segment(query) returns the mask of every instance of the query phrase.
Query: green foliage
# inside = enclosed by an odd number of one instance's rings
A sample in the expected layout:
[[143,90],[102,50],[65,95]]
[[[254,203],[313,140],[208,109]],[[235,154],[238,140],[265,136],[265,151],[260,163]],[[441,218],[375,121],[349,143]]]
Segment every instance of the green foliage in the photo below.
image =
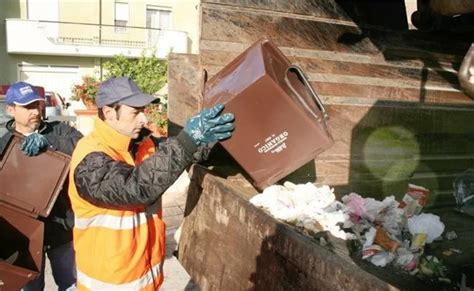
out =
[[100,83],[94,76],[90,76],[86,75],[82,77],[82,84],[77,84],[73,86],[71,100],[72,100],[78,101],[83,99],[84,103],[90,102],[95,103],[96,94],[98,89],[100,85]]
[[160,96],[160,102],[158,103],[153,103],[147,106],[145,110],[145,114],[148,120],[148,121],[152,123],[158,127],[167,130],[168,120],[167,100],[168,96],[166,95],[162,95],[164,96]]
[[104,67],[106,70],[106,78],[126,76],[132,79],[140,87],[142,91],[149,94],[153,94],[163,87],[167,80],[167,74],[168,64],[167,60],[160,60],[153,54],[150,56],[146,56],[143,52],[139,59],[129,59],[121,55],[116,56],[113,60],[104,63]]

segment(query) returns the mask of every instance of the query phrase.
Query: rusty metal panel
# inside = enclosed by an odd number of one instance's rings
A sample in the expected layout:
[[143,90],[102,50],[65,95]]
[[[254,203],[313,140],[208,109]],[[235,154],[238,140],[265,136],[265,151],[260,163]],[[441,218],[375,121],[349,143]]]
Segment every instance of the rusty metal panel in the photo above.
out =
[[170,54],[168,59],[169,63],[168,81],[169,91],[169,105],[168,103],[169,117],[170,121],[178,125],[183,126],[188,119],[198,112],[201,107],[203,81],[202,74],[203,70],[200,64],[200,60],[199,55],[187,54]]
[[[317,178],[318,182],[336,186],[336,192],[360,191],[363,195],[381,197],[403,192],[407,182],[426,185],[432,190],[431,203],[436,206],[448,206],[451,201],[451,183],[455,176],[472,163],[473,159],[471,123],[474,101],[459,90],[457,72],[460,63],[472,40],[472,36],[458,36],[386,29],[403,26],[391,21],[405,13],[403,7],[368,1],[295,1],[204,0],[201,7],[200,63],[213,76],[252,43],[265,35],[269,36],[289,59],[302,67],[325,104],[331,117],[329,127],[335,139],[333,147],[318,157],[315,173],[301,173],[302,178]],[[311,252],[308,240],[286,225],[282,225],[252,207],[246,201],[253,188],[234,185],[229,179],[223,180],[201,169],[195,173],[190,192],[188,209],[180,249],[180,260],[204,290],[281,289],[322,290],[389,290],[397,286],[411,290],[431,287],[410,280],[404,285],[396,277],[400,274],[387,272],[377,278],[364,272],[343,254],[338,256],[319,247]],[[460,257],[459,266],[472,265],[471,231],[468,222],[454,213],[451,218],[451,227],[463,235],[457,243],[471,249]],[[314,274],[305,274],[308,264],[298,273],[290,268],[298,269],[304,261],[314,261]],[[301,245],[307,248],[304,256],[295,262],[286,258],[299,253],[294,250]],[[289,280],[302,280],[307,285],[287,284]],[[226,159],[226,164],[218,166],[234,174]],[[307,283],[315,278],[317,284]]]
[[[376,4],[384,6],[375,15],[363,5],[354,10],[347,6],[360,4],[329,0],[316,3],[291,3],[283,1],[269,1],[265,3],[243,0],[206,0],[202,6],[200,46],[201,65],[208,70],[210,76],[215,75],[253,42],[263,36],[269,36],[290,61],[302,68],[327,109],[330,117],[328,125],[336,143],[317,158],[315,171],[308,173],[301,172],[299,177],[333,186],[340,192],[358,191],[365,196],[403,194],[407,183],[423,184],[432,190],[431,206],[444,206],[455,201],[451,198],[452,180],[473,163],[474,151],[465,146],[472,140],[472,133],[468,124],[472,123],[474,100],[459,90],[457,74],[460,63],[471,43],[472,37],[426,33],[421,31],[387,30],[385,25],[365,26],[372,16],[385,18],[393,7],[385,1]],[[386,154],[382,155],[376,146],[378,142],[382,143]]]
[[237,183],[215,176],[203,167],[195,166],[192,172],[192,178],[185,211],[185,218],[179,246],[179,260],[202,290],[373,290],[395,290],[396,288],[358,267],[344,251],[340,251],[338,255],[316,244],[308,237],[297,232],[293,228],[274,219],[249,203],[248,199],[256,193],[255,189],[242,182]]

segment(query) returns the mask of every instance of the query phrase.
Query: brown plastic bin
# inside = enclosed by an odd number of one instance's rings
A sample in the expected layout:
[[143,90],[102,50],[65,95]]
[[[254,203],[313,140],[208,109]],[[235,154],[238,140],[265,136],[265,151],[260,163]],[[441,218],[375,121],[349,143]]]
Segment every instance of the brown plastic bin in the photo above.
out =
[[328,116],[320,99],[305,77],[303,72],[297,66],[291,65],[289,61],[277,47],[268,38],[263,38],[255,43],[226,66],[206,83],[204,89],[204,106],[209,107],[218,103],[225,103],[225,112],[231,112],[235,114],[235,130],[231,138],[221,143],[224,147],[250,176],[254,180],[254,184],[257,188],[262,189],[273,184],[310,161],[333,144],[333,140],[326,124]]
[[22,138],[13,135],[8,145],[0,155],[0,284],[0,291],[18,290],[38,275],[42,264],[42,254],[44,230],[43,222],[37,219],[39,214],[44,217],[48,216],[67,176],[69,167],[69,156],[56,152],[48,151],[34,157],[25,156],[19,148]]

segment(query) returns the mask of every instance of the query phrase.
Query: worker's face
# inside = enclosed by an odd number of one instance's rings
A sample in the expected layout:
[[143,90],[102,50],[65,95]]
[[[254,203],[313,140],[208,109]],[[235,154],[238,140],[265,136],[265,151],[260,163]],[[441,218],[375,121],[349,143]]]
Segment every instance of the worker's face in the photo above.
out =
[[40,101],[36,101],[24,106],[16,105],[7,105],[7,112],[15,121],[15,130],[23,134],[27,134],[35,131],[39,128],[42,119],[41,114],[41,105]]
[[147,122],[147,119],[144,113],[145,107],[136,108],[125,105],[121,105],[119,109],[115,110],[107,106],[105,106],[104,110],[112,109],[114,111],[104,111],[104,115],[106,116],[107,123],[117,131],[122,134],[129,137],[133,138],[137,138],[141,130]]

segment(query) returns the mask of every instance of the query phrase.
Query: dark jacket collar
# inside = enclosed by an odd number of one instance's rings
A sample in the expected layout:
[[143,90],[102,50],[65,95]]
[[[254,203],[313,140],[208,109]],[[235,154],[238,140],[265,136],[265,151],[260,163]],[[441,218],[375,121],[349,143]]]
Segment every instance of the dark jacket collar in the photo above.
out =
[[[8,132],[4,134],[4,135],[0,137],[0,157],[2,156],[5,149],[11,138],[13,134],[17,134],[22,135],[22,134],[16,131],[15,128],[14,123],[15,123],[14,119],[10,119],[5,125]],[[48,123],[42,121],[38,130],[39,134],[45,132],[48,126]]]
[[[23,135],[15,130],[15,121],[13,118],[6,123],[6,128],[9,132]],[[47,128],[48,125],[47,122],[41,121],[41,123],[38,129],[39,134],[40,133],[43,133]]]

